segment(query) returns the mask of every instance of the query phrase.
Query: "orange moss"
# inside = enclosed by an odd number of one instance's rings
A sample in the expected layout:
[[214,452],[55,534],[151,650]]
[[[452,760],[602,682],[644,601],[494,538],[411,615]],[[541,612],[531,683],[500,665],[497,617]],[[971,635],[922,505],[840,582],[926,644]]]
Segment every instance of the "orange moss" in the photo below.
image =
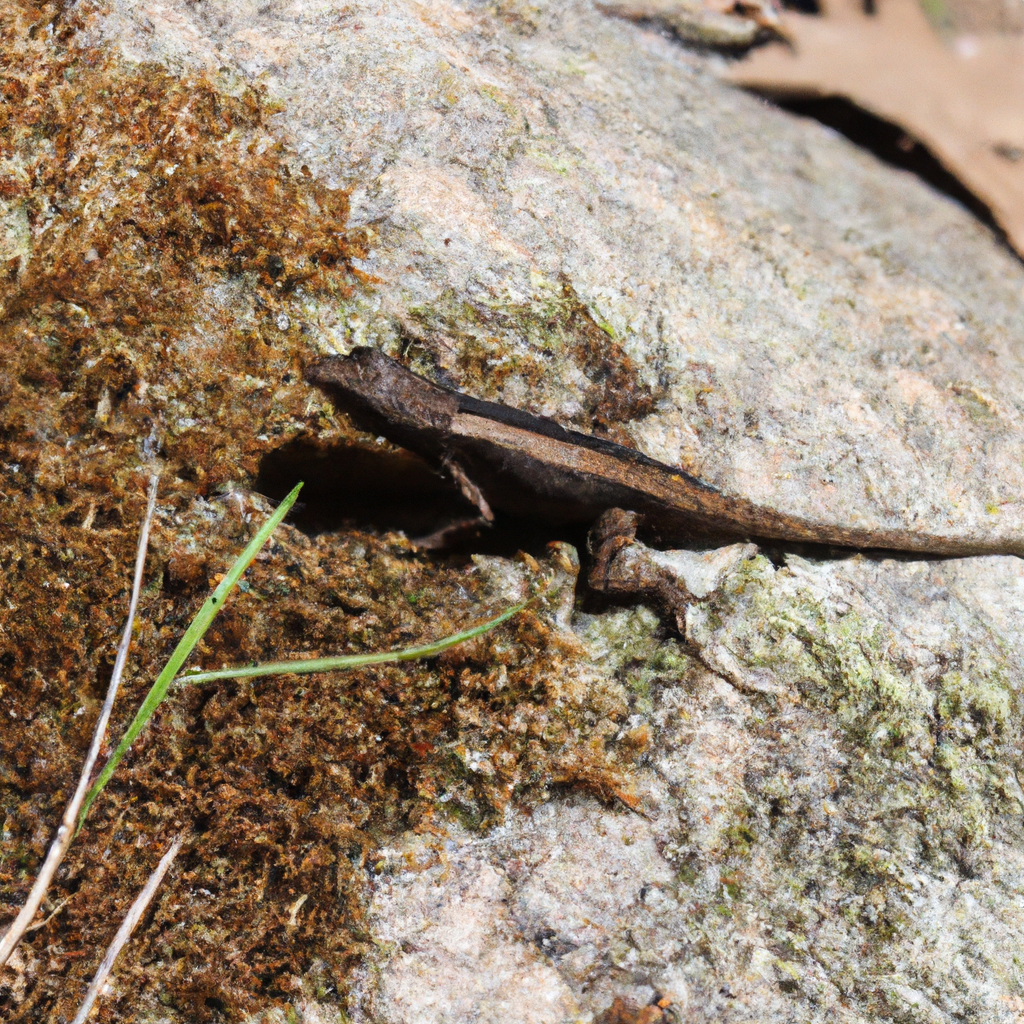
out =
[[[359,440],[301,381],[307,350],[299,298],[345,296],[364,284],[349,266],[364,244],[347,222],[347,196],[312,181],[264,131],[265,112],[257,91],[228,95],[215,81],[126,64],[83,41],[88,10],[16,0],[0,20],[0,210],[20,240],[0,269],[0,813],[0,920],[20,906],[66,800],[107,682],[124,612],[146,477],[157,452],[164,471],[136,644],[111,734],[118,735],[207,591],[251,534],[246,516],[265,514],[265,505],[245,493],[266,453],[301,434]],[[193,838],[119,968],[119,990],[105,1000],[98,1019],[132,1021],[159,1001],[191,1021],[236,1019],[245,1011],[310,995],[344,1002],[349,975],[368,941],[362,916],[368,850],[409,826],[427,830],[445,812],[480,826],[498,818],[512,799],[532,800],[552,783],[583,785],[611,799],[629,799],[610,737],[627,710],[620,695],[605,695],[598,713],[561,693],[582,653],[534,614],[497,634],[450,652],[433,664],[304,681],[277,680],[182,691],[159,716],[102,799],[59,875],[52,898],[70,903],[24,947],[30,973],[0,991],[3,1019],[42,1022],[69,1018],[106,942],[172,834],[187,827]],[[402,537],[347,533],[312,540],[286,526],[201,646],[199,661],[232,663],[293,653],[377,649],[442,635],[493,604],[482,574],[417,554]],[[486,772],[466,764],[467,749],[485,754]]]
[[264,119],[259,93],[247,88],[236,98],[204,80],[179,80],[158,66],[137,67],[129,77],[98,54],[71,48],[32,55],[9,25],[5,42],[9,52],[23,55],[5,75],[4,92],[13,99],[0,115],[4,159],[14,163],[18,173],[4,178],[4,195],[21,200],[32,238],[31,256],[9,263],[2,299],[9,315],[49,302],[73,303],[86,309],[94,329],[110,327],[170,339],[178,337],[195,305],[197,280],[209,270],[254,274],[268,303],[300,284],[323,285],[324,274],[362,252],[358,234],[347,234],[348,198],[345,192],[328,190],[305,174],[294,179],[279,145],[259,135]]

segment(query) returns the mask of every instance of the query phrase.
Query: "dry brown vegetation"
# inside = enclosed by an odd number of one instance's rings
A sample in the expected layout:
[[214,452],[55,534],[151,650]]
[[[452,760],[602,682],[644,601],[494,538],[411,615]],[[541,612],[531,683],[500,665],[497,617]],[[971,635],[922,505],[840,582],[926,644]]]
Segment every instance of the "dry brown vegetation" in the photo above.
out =
[[[150,457],[158,451],[165,471],[135,649],[111,733],[117,736],[206,593],[252,532],[244,515],[263,513],[243,496],[266,452],[301,434],[359,444],[360,436],[302,383],[305,340],[296,295],[344,296],[369,285],[350,267],[364,240],[347,223],[347,196],[319,185],[266,135],[266,102],[254,91],[122,63],[84,41],[88,12],[19,0],[0,19],[0,194],[16,243],[3,266],[0,373],[0,920],[20,906],[74,780],[105,685],[123,618]],[[581,653],[541,616],[527,613],[513,625],[417,669],[399,667],[336,678],[277,680],[185,690],[164,710],[127,760],[59,872],[52,902],[70,898],[63,911],[28,938],[19,970],[0,977],[0,1015],[13,1022],[68,1018],[116,924],[174,833],[187,828],[193,836],[121,966],[115,991],[98,1019],[130,1021],[158,1000],[194,1021],[236,1018],[248,1008],[294,1002],[303,994],[343,1001],[350,971],[368,943],[362,911],[375,845],[408,826],[428,831],[442,813],[478,826],[494,820],[512,800],[529,801],[553,783],[581,784],[610,798],[624,793],[610,734],[628,709],[620,690],[578,696],[564,692]],[[483,575],[464,562],[434,563],[397,536],[348,533],[312,539],[285,527],[200,647],[206,663],[385,648],[440,636],[495,607]],[[464,755],[484,751],[490,770],[470,772]]]

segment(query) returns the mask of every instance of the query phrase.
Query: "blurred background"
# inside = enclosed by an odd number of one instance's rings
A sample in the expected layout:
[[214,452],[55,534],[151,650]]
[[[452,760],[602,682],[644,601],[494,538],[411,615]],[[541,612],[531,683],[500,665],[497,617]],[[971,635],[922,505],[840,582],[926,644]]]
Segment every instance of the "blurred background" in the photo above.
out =
[[628,0],[601,5],[610,14],[659,25],[688,45],[720,52],[725,60],[722,71],[726,78],[793,111],[823,122],[890,163],[913,172],[956,199],[993,228],[1019,255],[1024,256],[1024,2],[1020,0],[790,0],[787,4],[772,0]]

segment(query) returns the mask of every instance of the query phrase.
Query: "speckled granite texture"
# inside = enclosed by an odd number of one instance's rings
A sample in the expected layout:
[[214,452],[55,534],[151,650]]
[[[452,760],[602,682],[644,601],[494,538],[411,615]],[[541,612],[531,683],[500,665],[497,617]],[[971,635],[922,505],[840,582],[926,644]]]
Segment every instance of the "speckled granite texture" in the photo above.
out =
[[1015,348],[1023,327],[1021,264],[967,215],[906,176],[892,173],[813,124],[796,121],[718,83],[711,64],[659,35],[602,15],[586,3],[391,3],[293,3],[123,4],[106,29],[128,55],[214,69],[224,66],[265,86],[282,105],[275,132],[319,179],[352,189],[352,219],[376,233],[363,267],[380,286],[343,309],[317,310],[314,343],[329,351],[368,342],[403,351],[414,367],[472,391],[629,441],[660,460],[690,469],[722,488],[809,518],[947,531],[1019,545],[1024,526],[1021,362]]

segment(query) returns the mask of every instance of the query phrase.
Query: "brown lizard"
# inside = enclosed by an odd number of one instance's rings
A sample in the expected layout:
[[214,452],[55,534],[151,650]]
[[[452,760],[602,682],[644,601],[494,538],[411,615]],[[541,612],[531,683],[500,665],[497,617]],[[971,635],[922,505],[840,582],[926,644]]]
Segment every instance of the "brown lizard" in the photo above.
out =
[[588,522],[612,508],[630,509],[657,526],[662,535],[771,539],[937,555],[1024,554],[1024,542],[976,540],[902,528],[865,528],[817,522],[761,506],[743,497],[727,494],[689,474],[615,442],[563,428],[553,420],[468,396],[420,377],[377,350],[357,347],[348,357],[326,357],[306,371],[307,380],[329,390],[359,422],[431,461],[444,465],[487,520],[492,517],[490,507],[560,521]]

